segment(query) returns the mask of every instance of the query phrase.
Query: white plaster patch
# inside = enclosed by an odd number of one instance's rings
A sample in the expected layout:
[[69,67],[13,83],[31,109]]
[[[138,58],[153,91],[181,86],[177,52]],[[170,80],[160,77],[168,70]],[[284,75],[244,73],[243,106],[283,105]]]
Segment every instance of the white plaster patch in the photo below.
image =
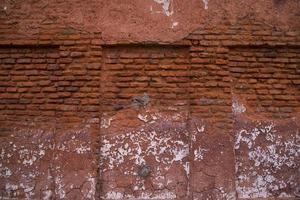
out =
[[207,11],[208,7],[209,0],[202,0],[204,4],[204,9],[206,9]]
[[176,199],[177,195],[172,192],[165,190],[163,190],[157,194],[154,194],[146,192],[141,193],[141,195],[137,197],[133,197],[132,195],[126,195],[122,198],[124,199],[137,200],[143,200],[141,199],[149,200],[153,200],[170,199]]
[[172,151],[174,155],[173,161],[181,161],[187,156],[188,156],[189,153],[189,149],[188,145],[186,145],[182,148],[178,149],[176,148],[172,150]]
[[233,100],[232,106],[232,110],[234,114],[240,114],[245,112],[246,111],[246,107],[242,104],[240,104],[237,100]]
[[105,197],[106,199],[110,199],[114,200],[121,199],[123,198],[123,194],[119,192],[111,191],[107,193],[106,193]]
[[57,177],[55,177],[55,183],[56,185],[55,192],[59,197],[61,199],[65,198],[66,192],[64,188],[65,184],[63,183],[62,178],[60,175],[57,175]]
[[47,191],[43,191],[43,196],[44,194],[43,199],[44,200],[48,200],[52,199],[53,192],[50,190],[45,190]]
[[96,189],[96,178],[92,177],[91,174],[88,174],[88,175],[87,179],[90,186],[90,189],[86,195],[87,198],[90,199],[95,199]]
[[183,165],[184,167],[184,169],[186,173],[187,177],[189,177],[190,173],[190,164],[191,163],[187,162]]
[[226,192],[223,187],[220,187],[216,189],[222,194],[218,195],[218,199],[231,200],[236,200],[236,193],[234,192]]
[[138,114],[138,119],[144,122],[148,122],[148,116],[146,115]]
[[80,144],[80,147],[76,147],[75,150],[78,154],[83,154],[91,151],[91,148],[88,146],[86,146],[82,144]]
[[201,126],[197,124],[193,124],[195,125],[195,129],[193,129],[193,131],[189,134],[191,134],[191,138],[192,142],[196,142],[197,141],[197,137],[200,136],[201,133],[204,133],[205,127],[205,125],[201,125]]
[[177,22],[173,22],[171,27],[172,29],[176,27],[176,25],[177,27],[179,23]]
[[7,167],[1,167],[1,164],[0,167],[0,177],[8,178],[9,177],[12,175],[12,171]]
[[113,119],[114,118],[107,118],[103,117],[101,120],[101,128],[108,128],[110,126],[111,122]]
[[168,191],[165,191],[161,193],[155,195],[151,198],[149,198],[155,200],[158,199],[176,199],[177,195],[172,192]]
[[257,137],[260,133],[260,130],[257,128],[255,128],[250,131],[244,130],[243,129],[238,132],[236,136],[235,147],[235,149],[239,149],[241,144],[244,143],[246,143],[249,149],[255,144],[255,141]]
[[194,160],[197,161],[203,160],[205,153],[206,152],[209,150],[199,147],[198,149],[194,150]]
[[172,12],[170,7],[171,5],[171,0],[154,0],[155,2],[162,5],[162,8],[165,15],[170,16],[173,14],[173,10]]

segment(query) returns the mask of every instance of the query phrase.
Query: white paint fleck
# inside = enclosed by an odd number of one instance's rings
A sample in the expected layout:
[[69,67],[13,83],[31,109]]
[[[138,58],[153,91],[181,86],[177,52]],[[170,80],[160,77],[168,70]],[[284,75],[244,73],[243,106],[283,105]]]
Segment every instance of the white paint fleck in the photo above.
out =
[[236,200],[236,195],[235,191],[231,192],[226,192],[224,188],[223,187],[220,187],[216,189],[222,194],[217,193],[219,194],[217,195],[218,197],[217,199],[232,200]]
[[39,156],[44,156],[45,154],[45,150],[41,149],[39,152]]
[[190,163],[188,162],[186,162],[183,166],[187,176],[188,178],[190,174]]
[[204,7],[207,11],[208,7],[209,0],[202,0],[204,4]]
[[26,167],[28,165],[32,165],[37,159],[37,157],[33,155],[32,156],[30,159],[25,159],[24,158],[23,163]]
[[162,5],[163,11],[165,15],[170,16],[173,14],[173,10],[172,12],[170,8],[171,2],[171,0],[154,0],[155,2]]
[[170,191],[165,191],[163,192],[158,194],[151,198],[149,198],[155,200],[158,199],[176,199],[177,195]]
[[43,200],[50,200],[51,199],[53,194],[51,190],[45,190],[47,191],[43,191],[44,197],[43,195]]
[[182,161],[182,159],[186,157],[189,153],[189,150],[188,145],[186,145],[182,148],[181,149],[177,149],[177,148],[172,150],[172,151],[174,155],[173,161]]
[[178,26],[179,23],[177,22],[173,22],[171,28],[176,28],[174,27]]
[[105,197],[106,199],[110,199],[114,200],[121,199],[123,198],[123,194],[119,192],[111,191],[107,193],[106,193]]
[[246,111],[246,107],[242,104],[237,101],[238,100],[233,100],[232,106],[232,110],[234,114],[240,114],[245,112]]
[[194,159],[195,161],[199,161],[203,159],[204,157],[205,152],[209,151],[208,150],[200,147],[198,149],[194,150]]
[[103,117],[101,121],[101,128],[108,128],[110,126],[111,122],[113,119],[114,118],[107,118]]
[[61,199],[65,198],[66,193],[64,189],[64,185],[65,186],[63,182],[62,181],[61,177],[60,176],[56,176],[58,177],[55,177],[55,183],[57,186],[55,189],[55,193],[59,195],[60,200]]
[[0,177],[8,178],[9,177],[12,175],[12,171],[7,167],[0,167]]
[[19,186],[14,184],[8,183],[6,183],[5,188],[6,191],[12,190],[16,190],[20,187]]
[[77,154],[81,154],[86,153],[92,150],[91,149],[89,146],[85,146],[82,144],[80,144],[80,147],[76,147],[75,150],[77,153]]
[[138,119],[144,122],[148,122],[147,116],[148,117],[147,115],[138,114]]
[[90,185],[90,189],[87,194],[86,197],[90,199],[95,199],[96,189],[96,178],[92,177],[91,174],[88,174],[88,175],[87,179]]
[[247,144],[249,149],[255,144],[255,140],[260,133],[259,129],[257,128],[255,128],[250,131],[244,130],[243,129],[239,131],[236,137],[235,145],[235,149],[239,149],[241,144],[243,142]]

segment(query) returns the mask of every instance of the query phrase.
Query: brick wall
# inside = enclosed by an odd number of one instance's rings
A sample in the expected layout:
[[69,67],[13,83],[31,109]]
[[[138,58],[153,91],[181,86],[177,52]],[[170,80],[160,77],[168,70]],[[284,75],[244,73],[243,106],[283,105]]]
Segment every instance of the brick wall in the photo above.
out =
[[299,112],[299,48],[277,47],[259,47],[261,48],[254,47],[250,48],[235,48],[230,51],[229,60],[230,71],[232,75],[234,87],[233,86],[234,94],[244,99],[251,108],[254,108],[253,112],[260,112],[269,117],[285,118],[290,117]]
[[[296,173],[299,166],[298,143],[300,99],[300,60],[299,56],[300,42],[299,30],[280,31],[262,23],[241,20],[234,26],[224,25],[214,28],[204,28],[196,30],[177,43],[106,43],[98,34],[79,34],[70,32],[60,35],[44,37],[34,40],[0,40],[0,117],[1,169],[0,194],[2,198],[57,199],[114,199],[131,198],[150,199],[243,199],[283,197],[294,199],[299,195]],[[148,155],[139,154],[152,169],[152,175],[144,179],[137,176],[136,172],[142,163],[132,163],[133,158],[125,156],[124,149],[126,144],[137,154],[139,140],[143,141],[141,148]],[[162,144],[157,150],[166,152],[154,157],[149,134],[156,130],[153,140]],[[175,151],[185,150],[179,159]],[[107,153],[104,147],[116,145]],[[130,171],[131,175],[124,176],[125,169]],[[163,159],[171,159],[171,163],[163,163]],[[125,163],[115,163],[120,160],[122,155]],[[163,169],[156,170],[157,165]],[[161,176],[162,180],[155,179]]]
[[160,106],[168,106],[175,105],[182,106],[187,105],[188,94],[189,74],[188,66],[189,60],[189,51],[188,47],[182,46],[156,46],[158,47],[137,46],[137,47],[128,45],[123,47],[108,47],[104,49],[103,82],[103,99],[105,99],[103,107],[106,111],[114,107],[125,107],[130,105],[132,98],[147,93],[153,104]]

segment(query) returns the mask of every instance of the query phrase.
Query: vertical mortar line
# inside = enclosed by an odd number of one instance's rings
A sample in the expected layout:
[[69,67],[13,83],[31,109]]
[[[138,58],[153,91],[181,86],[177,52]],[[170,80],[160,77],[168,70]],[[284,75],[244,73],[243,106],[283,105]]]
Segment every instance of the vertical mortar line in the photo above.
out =
[[[58,129],[57,125],[59,121],[57,118],[58,114],[57,107],[55,107],[54,114],[54,122],[53,133],[52,146],[53,150],[52,151],[51,162],[49,168],[50,166],[50,174],[52,178],[52,183],[51,183],[53,186],[53,197],[55,200],[56,189],[55,176],[55,164],[54,166],[55,161],[55,157],[57,153],[56,147],[57,141],[57,129]],[[60,54],[61,44],[60,46],[59,44],[57,51],[60,56]],[[60,57],[58,59],[57,57],[56,64],[60,65],[59,64],[59,61]],[[54,75],[53,73],[52,75]],[[55,87],[57,87],[56,85]]]
[[192,148],[192,143],[191,124],[191,97],[190,93],[191,87],[191,69],[190,50],[190,45],[188,48],[188,69],[188,77],[189,83],[188,81],[187,98],[187,131],[189,135],[188,139],[189,151],[188,159],[189,165],[189,175],[187,176],[188,180],[187,193],[188,191],[188,199],[192,200],[193,198],[193,192],[191,188],[191,179],[192,173],[191,169],[193,158],[193,154],[191,153],[193,146]]
[[[237,184],[236,179],[237,179],[236,168],[236,152],[234,147],[235,141],[234,127],[235,123],[234,124],[235,119],[234,118],[233,111],[231,108],[231,112],[232,120],[231,119],[232,126],[231,128],[233,140],[233,150],[232,148],[234,159],[234,172],[235,190],[235,196],[237,200],[238,198],[238,196],[236,188],[237,188]],[[229,65],[230,60],[229,60],[231,48],[227,47],[224,47],[228,49],[226,57],[227,59],[227,65],[228,75],[230,79],[230,87],[231,101],[233,104],[233,94],[234,96],[233,89],[233,78],[231,74],[230,67],[230,63]]]
[[96,194],[97,194],[99,199],[101,200],[101,178],[101,173],[100,164],[101,156],[100,152],[101,146],[101,123],[103,115],[104,110],[103,107],[103,99],[104,101],[103,95],[104,95],[102,82],[103,78],[103,74],[105,62],[106,53],[105,55],[104,47],[100,45],[102,54],[101,53],[102,58],[101,56],[100,76],[100,81],[99,97],[99,121],[98,125],[99,129],[99,133],[97,143],[98,141],[97,150],[97,167],[98,165],[97,175]]

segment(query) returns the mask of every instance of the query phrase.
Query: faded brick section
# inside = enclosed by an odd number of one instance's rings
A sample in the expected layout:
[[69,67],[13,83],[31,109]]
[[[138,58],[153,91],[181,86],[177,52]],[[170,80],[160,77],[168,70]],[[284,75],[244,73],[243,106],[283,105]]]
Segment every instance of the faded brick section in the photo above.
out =
[[[228,48],[219,46],[218,35],[213,34],[203,35],[196,34],[189,36],[192,40],[192,45],[190,51],[190,85],[189,89],[190,99],[190,119],[189,123],[190,127],[191,157],[191,174],[190,176],[192,199],[236,199],[235,188],[234,157],[234,153],[233,149],[234,141],[232,133],[231,86],[231,79],[227,64],[227,58]],[[207,40],[200,40],[203,38],[210,38]]]
[[[62,40],[60,45],[28,45],[17,45],[0,47],[1,65],[1,91],[0,96],[1,116],[1,120],[11,120],[24,119],[28,117],[36,117],[40,118],[47,117],[59,117],[65,121],[76,121],[83,117],[99,117],[99,94],[101,62],[101,47],[92,45],[90,40],[79,40],[77,45],[73,42]],[[66,45],[70,43],[74,45]]]
[[55,70],[59,68],[58,60],[59,54],[57,46],[47,46],[43,47],[27,46],[7,46],[3,47],[0,47],[1,65],[1,91],[0,96],[1,116],[2,120],[7,120],[19,118],[22,116],[41,116],[41,115],[50,117],[55,115],[55,104],[57,100],[54,96],[58,96],[57,89],[56,80],[54,79],[56,71]]
[[[234,48],[230,51],[229,60],[230,72],[233,79],[233,92],[240,100],[244,100],[246,104],[253,109],[248,111],[248,113],[262,113],[265,117],[284,118],[290,118],[299,112],[300,106],[299,108],[300,93],[299,95],[300,81],[299,65],[300,63],[300,48],[275,47],[256,47]],[[237,112],[243,112],[243,109],[238,108],[238,99],[234,99],[234,103],[237,107]]]
[[299,57],[300,49],[293,46],[287,47],[278,46],[260,47],[251,47],[239,47],[230,49],[229,59],[230,71],[233,81],[233,102],[232,106],[235,117],[234,130],[236,137],[235,143],[236,161],[236,170],[237,182],[236,186],[238,197],[242,199],[261,198],[269,198],[273,197],[278,198],[297,199],[299,195],[299,118],[299,82],[300,78],[299,67],[300,60]]
[[174,105],[178,107],[183,107],[188,105],[189,67],[189,50],[188,46],[173,46],[167,45],[145,46],[124,45],[119,47],[113,46],[109,46],[104,49],[104,62],[102,74],[103,79],[102,83],[103,101],[103,108],[105,111],[122,109],[132,105],[133,104],[139,104],[138,99],[134,102],[132,102],[133,98],[140,96],[147,95],[151,100],[152,105],[163,106],[167,109],[170,106]]
[[90,39],[82,37],[75,42],[65,38],[60,40],[55,44],[28,45],[24,44],[0,46],[1,66],[1,91],[0,95],[1,117],[0,121],[1,131],[0,141],[1,145],[1,151],[0,164],[1,174],[0,198],[7,199],[96,199],[97,193],[96,189],[98,180],[97,146],[98,142],[100,109],[100,82],[101,60],[102,51],[100,46]]
[[98,125],[90,121],[83,121],[79,123],[58,124],[55,136],[55,150],[53,160],[53,173],[55,186],[53,198],[58,199],[95,199],[96,195],[96,189],[98,173],[98,167],[96,149],[97,146],[95,142],[97,140],[98,132]]
[[127,45],[118,47],[108,46],[104,51],[104,62],[102,74],[103,80],[103,107],[104,111],[101,122],[100,168],[101,198],[107,199],[189,199],[189,133],[187,127],[189,73],[188,66],[189,51],[188,47],[182,46],[158,45],[154,46],[143,46]]

